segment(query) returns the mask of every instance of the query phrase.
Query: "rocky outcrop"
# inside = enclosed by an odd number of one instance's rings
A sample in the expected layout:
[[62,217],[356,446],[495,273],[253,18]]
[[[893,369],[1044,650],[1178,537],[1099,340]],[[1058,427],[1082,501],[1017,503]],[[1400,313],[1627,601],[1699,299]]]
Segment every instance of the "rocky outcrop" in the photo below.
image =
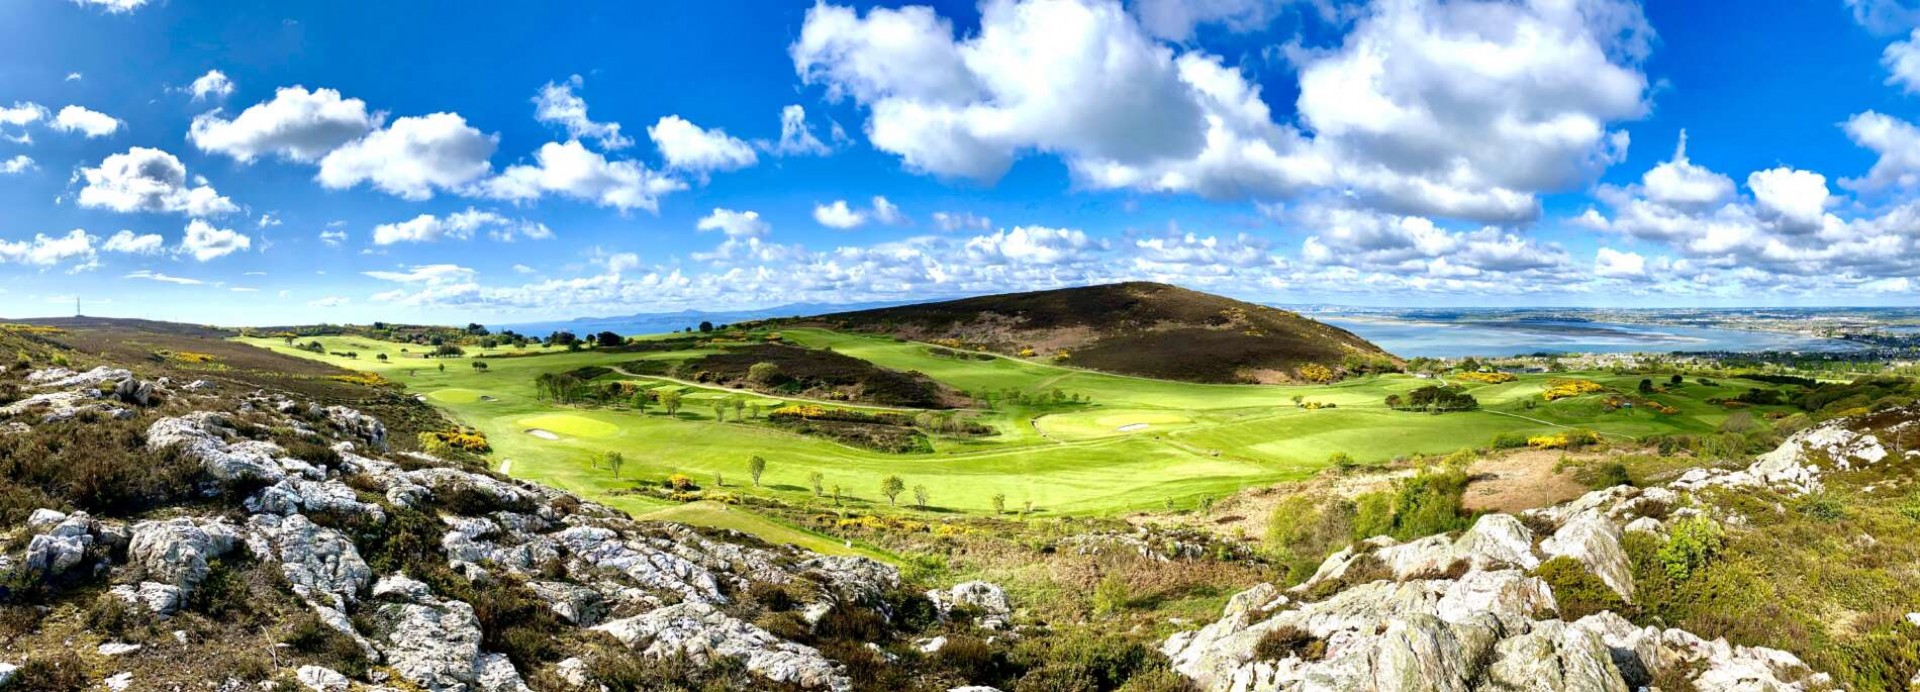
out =
[[247,480],[277,482],[286,477],[286,471],[275,457],[284,450],[272,442],[252,440],[229,441],[238,434],[227,425],[225,417],[217,412],[199,411],[179,417],[163,418],[150,425],[147,434],[147,446],[156,449],[178,447],[181,452],[199,460],[213,478],[224,481]]
[[[1685,675],[1698,690],[1823,690],[1829,681],[1788,652],[1705,640],[1679,629],[1637,628],[1610,611],[1569,622],[1553,617],[1558,608],[1550,586],[1525,572],[1554,556],[1574,559],[1625,598],[1634,596],[1633,571],[1620,541],[1625,531],[1664,532],[1664,517],[1701,513],[1684,494],[1709,488],[1771,487],[1792,493],[1818,489],[1821,472],[1880,462],[1886,455],[1875,438],[1827,425],[1799,434],[1743,471],[1694,470],[1667,487],[1603,489],[1558,506],[1527,512],[1532,523],[1554,528],[1536,547],[1528,524],[1508,515],[1486,515],[1457,539],[1435,536],[1404,542],[1378,536],[1328,557],[1310,580],[1285,593],[1266,583],[1231,598],[1219,621],[1169,638],[1162,647],[1176,670],[1210,691],[1355,689],[1394,690],[1576,690],[1622,692],[1647,686],[1656,674]],[[1295,650],[1265,659],[1255,657],[1261,640],[1270,636],[1296,644]]]
[[[852,686],[840,663],[744,619],[762,605],[736,602],[746,593],[785,593],[795,613],[825,613],[839,607],[863,607],[893,617],[902,583],[898,569],[865,558],[819,555],[723,531],[635,520],[608,508],[566,497],[558,491],[478,472],[426,455],[384,452],[388,433],[381,421],[349,408],[316,406],[262,391],[240,397],[234,411],[187,411],[189,404],[221,400],[202,394],[169,401],[166,381],[140,381],[121,371],[43,373],[44,396],[80,406],[167,406],[166,414],[145,425],[148,448],[172,450],[201,465],[212,478],[198,516],[163,507],[133,526],[47,510],[35,511],[21,531],[5,537],[20,548],[0,555],[0,574],[32,569],[44,577],[72,573],[106,578],[112,596],[169,618],[195,601],[218,562],[243,549],[253,561],[238,568],[276,570],[320,624],[350,637],[375,667],[364,673],[310,666],[276,672],[307,690],[392,689],[368,684],[443,692],[524,692],[523,673],[585,679],[592,656],[620,654],[614,641],[644,655],[739,663],[723,674],[738,683],[741,670],[769,684],[838,691]],[[528,594],[546,605],[557,619],[532,623],[533,636],[554,638],[582,657],[534,671],[520,671],[502,651],[490,651],[477,607],[522,607]],[[376,572],[357,546],[377,546],[387,558],[403,534],[407,566],[436,546],[450,568],[448,594],[402,574]],[[965,612],[987,627],[1006,627],[1011,611],[1000,588],[978,582],[936,594],[942,614]],[[327,445],[333,454],[303,453],[297,458],[275,441],[291,437]],[[140,653],[114,647],[128,666],[141,666],[159,644],[149,641]],[[895,654],[869,642],[877,660],[897,661]]]
[[737,659],[748,670],[766,679],[810,689],[824,689],[840,692],[851,689],[851,682],[835,665],[810,647],[785,641],[752,624],[735,619],[707,603],[691,602],[658,609],[642,615],[609,622],[595,629],[609,634],[642,655],[658,658],[683,656],[703,666],[718,658]]
[[427,585],[400,575],[383,578],[373,589],[373,598],[378,604],[371,615],[374,623],[373,642],[390,666],[407,680],[431,692],[524,692],[528,690],[511,663],[502,655],[481,650],[482,631],[471,606],[463,602],[437,599]]

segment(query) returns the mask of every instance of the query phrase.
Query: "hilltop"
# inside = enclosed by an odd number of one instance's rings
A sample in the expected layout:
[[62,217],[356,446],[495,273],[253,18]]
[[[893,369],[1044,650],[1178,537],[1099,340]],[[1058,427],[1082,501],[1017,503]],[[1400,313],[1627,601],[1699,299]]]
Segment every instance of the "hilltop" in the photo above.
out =
[[842,331],[892,334],[901,338],[1012,355],[1046,357],[1062,364],[1119,374],[1203,383],[1269,383],[1325,381],[1339,375],[1391,368],[1398,359],[1353,333],[1287,311],[1160,283],[1130,282],[1094,286],[985,296],[940,302],[828,314],[780,322],[800,326],[822,326]]

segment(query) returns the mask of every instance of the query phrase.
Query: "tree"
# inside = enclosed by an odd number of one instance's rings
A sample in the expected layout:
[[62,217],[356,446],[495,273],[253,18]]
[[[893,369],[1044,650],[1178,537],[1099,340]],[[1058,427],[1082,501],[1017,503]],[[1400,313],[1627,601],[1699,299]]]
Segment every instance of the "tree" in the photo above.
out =
[[748,370],[747,380],[752,383],[762,385],[770,384],[780,375],[780,368],[776,363],[762,361],[752,364]]
[[645,390],[634,393],[630,405],[644,415],[650,402],[650,396]]
[[749,463],[749,472],[755,487],[760,487],[761,483],[761,478],[767,463],[765,459],[757,455],[750,458]]
[[808,477],[810,485],[814,495],[818,497],[823,495],[824,476],[821,472],[816,471],[809,473]]
[[714,329],[713,323],[709,321],[701,321],[698,326],[700,332],[704,334],[711,333]]
[[724,478],[721,472],[716,471],[714,475],[714,484],[716,488],[724,487]]
[[1652,380],[1648,378],[1643,378],[1638,385],[1638,391],[1644,395],[1653,393],[1654,387]]
[[926,486],[917,484],[912,489],[915,500],[917,506],[925,509],[929,504],[929,492]]
[[446,366],[444,362],[438,364],[438,370],[443,373],[445,372]]
[[834,504],[837,506],[841,505],[842,491],[842,487],[836,483],[831,490],[831,494]]
[[289,333],[281,335],[287,346],[292,346],[296,339],[296,335]]
[[484,372],[488,370],[488,365],[483,361],[475,360],[471,362],[471,366],[475,371]]
[[883,479],[881,490],[883,494],[887,496],[890,506],[894,505],[898,494],[905,490],[905,485],[903,480],[897,475],[891,475]]
[[676,416],[682,405],[682,395],[679,391],[668,390],[659,393],[659,402],[666,411],[670,417]]
[[1669,381],[1669,385],[1675,387],[1681,386],[1684,382],[1684,377],[1680,374],[1677,373],[1672,375]]
[[743,421],[743,414],[746,404],[743,399],[736,397],[730,399],[730,405],[734,412],[735,422]]
[[712,401],[712,407],[714,411],[716,421],[721,422],[725,422],[725,415],[730,406],[730,402],[724,399],[721,399]]
[[378,361],[384,362],[388,360],[388,355],[384,353],[380,353],[375,356]]
[[596,335],[595,338],[597,345],[603,348],[609,348],[621,345],[625,342],[624,338],[618,334],[611,331],[603,331]]
[[611,469],[615,478],[619,478],[621,469],[624,464],[624,456],[619,452],[608,452],[605,457],[605,461]]
[[994,514],[999,515],[1005,513],[1006,497],[1004,493],[996,493],[992,498],[992,505],[994,510]]

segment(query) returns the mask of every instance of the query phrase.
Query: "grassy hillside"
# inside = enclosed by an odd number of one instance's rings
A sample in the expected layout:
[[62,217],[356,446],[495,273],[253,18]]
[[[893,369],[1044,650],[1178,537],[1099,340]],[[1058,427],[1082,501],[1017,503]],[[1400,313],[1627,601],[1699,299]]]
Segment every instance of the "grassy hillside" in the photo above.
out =
[[1052,360],[1100,371],[1182,381],[1213,383],[1271,383],[1322,380],[1325,376],[1304,367],[1316,365],[1333,370],[1354,372],[1392,362],[1391,356],[1353,333],[1282,310],[1157,283],[1136,282],[989,296],[786,320],[783,324],[820,326],[842,331],[890,334],[914,340]]
[[[1012,510],[1032,502],[1036,512],[1106,515],[1173,503],[1185,507],[1251,487],[1311,476],[1339,451],[1366,465],[1487,445],[1496,434],[1539,435],[1588,426],[1616,440],[1652,434],[1713,432],[1733,411],[1704,400],[1738,393],[1751,384],[1691,385],[1653,397],[1676,409],[1675,414],[1604,409],[1596,395],[1546,402],[1540,396],[1550,376],[1530,375],[1502,384],[1467,384],[1483,405],[1478,411],[1437,415],[1388,410],[1382,400],[1433,383],[1405,375],[1372,376],[1313,386],[1199,384],[1137,378],[1005,357],[959,358],[939,354],[943,347],[815,329],[784,329],[786,341],[926,377],[974,396],[980,405],[962,414],[999,432],[990,436],[933,435],[928,453],[888,454],[795,434],[754,420],[718,419],[711,404],[741,396],[754,405],[773,406],[791,401],[744,390],[614,372],[595,382],[624,381],[657,392],[675,390],[687,403],[677,416],[620,406],[561,405],[538,398],[533,380],[541,373],[572,371],[592,365],[627,367],[636,360],[685,360],[713,352],[701,349],[656,352],[548,350],[544,355],[484,359],[486,371],[470,368],[471,359],[428,360],[376,342],[358,341],[358,360],[294,350],[271,338],[249,340],[262,347],[372,371],[396,380],[490,437],[497,466],[511,460],[510,472],[644,512],[661,506],[645,496],[624,494],[639,479],[655,482],[671,473],[685,473],[705,485],[720,473],[729,492],[831,507],[831,499],[814,498],[809,477],[818,472],[825,487],[842,486],[846,505],[885,505],[880,482],[892,474],[929,489],[931,513],[990,512],[996,495]],[[1640,376],[1578,373],[1616,391],[1633,390]],[[610,450],[625,454],[627,469],[619,479],[592,462]],[[768,461],[760,488],[750,484],[748,461],[756,455]],[[1055,392],[1080,404],[1052,405]],[[332,352],[349,346],[321,337]]]

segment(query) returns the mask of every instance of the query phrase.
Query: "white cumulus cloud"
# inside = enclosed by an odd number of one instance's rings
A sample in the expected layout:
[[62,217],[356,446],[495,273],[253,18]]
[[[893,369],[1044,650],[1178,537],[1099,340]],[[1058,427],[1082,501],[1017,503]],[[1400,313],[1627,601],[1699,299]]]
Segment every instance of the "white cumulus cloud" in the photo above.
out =
[[436,190],[456,190],[486,176],[491,170],[490,158],[496,147],[497,137],[472,128],[459,114],[443,112],[423,116],[398,118],[385,128],[375,130],[326,154],[321,160],[318,179],[324,187],[335,189],[349,188],[364,182],[385,192],[411,200],[430,199]]
[[229,121],[217,110],[195,117],[189,128],[189,140],[202,151],[226,154],[244,163],[262,156],[276,155],[292,161],[312,163],[381,125],[379,115],[369,113],[363,100],[345,98],[336,90],[322,88],[310,91],[300,86],[277,89],[273,99],[249,107]]
[[718,129],[704,129],[678,116],[670,115],[663,117],[654,125],[647,128],[648,136],[655,144],[669,167],[701,174],[750,167],[758,161],[751,145]]
[[173,155],[162,150],[143,147],[132,147],[127,152],[106,157],[98,167],[82,168],[78,177],[87,183],[78,194],[78,202],[81,207],[102,208],[124,213],[135,212],[157,212],[184,213],[191,216],[214,216],[238,211],[237,205],[206,184],[189,185],[185,166]]
[[179,247],[179,251],[192,257],[197,261],[205,262],[249,249],[253,243],[248,236],[229,229],[223,229],[215,227],[201,219],[192,219],[186,227],[184,236]]

